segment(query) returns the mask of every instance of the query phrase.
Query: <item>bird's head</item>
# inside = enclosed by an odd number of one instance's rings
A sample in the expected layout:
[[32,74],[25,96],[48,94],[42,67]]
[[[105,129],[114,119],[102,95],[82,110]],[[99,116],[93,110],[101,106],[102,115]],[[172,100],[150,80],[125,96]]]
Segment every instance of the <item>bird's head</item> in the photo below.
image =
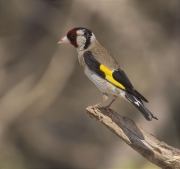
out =
[[96,39],[94,35],[91,31],[86,28],[80,27],[76,27],[78,28],[74,28],[68,32],[66,36],[59,41],[58,44],[63,43],[70,43],[75,47],[80,50],[84,50],[88,48],[91,43]]

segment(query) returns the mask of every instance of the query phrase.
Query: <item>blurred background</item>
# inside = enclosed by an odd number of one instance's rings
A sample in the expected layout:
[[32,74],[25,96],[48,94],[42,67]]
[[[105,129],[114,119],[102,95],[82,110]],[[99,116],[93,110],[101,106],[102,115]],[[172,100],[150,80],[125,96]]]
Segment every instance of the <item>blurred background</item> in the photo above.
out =
[[100,43],[113,54],[134,85],[137,90],[149,100],[149,104],[145,104],[159,120],[147,121],[137,109],[123,99],[119,99],[113,104],[112,108],[123,116],[129,117],[157,138],[176,148],[180,148],[180,79],[179,75],[180,69],[180,0],[141,0],[137,1],[133,0],[112,1],[104,0],[100,1],[52,0],[33,0],[29,1],[17,0],[0,0],[0,7],[0,153],[0,169],[49,168],[84,169],[96,168],[105,169],[159,169],[132,149],[99,122],[89,117],[85,108],[96,103],[102,99],[101,93],[85,75],[79,65],[75,48],[71,45],[57,45],[58,41],[71,29],[79,26],[86,27],[93,31]]

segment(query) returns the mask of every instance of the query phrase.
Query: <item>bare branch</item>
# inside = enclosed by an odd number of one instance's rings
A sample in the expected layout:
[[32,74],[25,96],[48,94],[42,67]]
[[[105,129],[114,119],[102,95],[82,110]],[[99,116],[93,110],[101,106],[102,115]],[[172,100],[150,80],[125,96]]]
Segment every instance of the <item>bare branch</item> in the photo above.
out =
[[180,150],[170,146],[163,142],[158,140],[133,121],[125,117],[123,117],[116,113],[115,111],[111,110],[110,109],[111,113],[106,110],[107,109],[101,108],[97,111],[93,110],[95,109],[87,108],[87,113],[92,117],[94,117],[116,134],[119,137],[135,150],[144,157],[156,165],[164,169],[179,169],[180,167]]

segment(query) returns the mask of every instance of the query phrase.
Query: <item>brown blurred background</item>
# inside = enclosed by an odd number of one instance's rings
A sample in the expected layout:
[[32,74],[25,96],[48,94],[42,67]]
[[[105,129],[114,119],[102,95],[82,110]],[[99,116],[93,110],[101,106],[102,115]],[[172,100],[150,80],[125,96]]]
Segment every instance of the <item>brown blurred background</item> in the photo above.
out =
[[180,148],[180,21],[180,0],[145,0],[99,1],[43,0],[0,0],[0,6],[0,169],[23,169],[28,168],[37,169],[41,168],[94,169],[100,168],[105,169],[159,169],[142,157],[101,124],[87,115],[85,108],[101,100],[101,93],[84,74],[79,65],[75,48],[70,45],[57,45],[58,41],[71,29],[78,26],[86,27],[93,31],[100,43],[108,49],[116,58],[133,83],[136,89],[150,101],[146,105],[160,121],[147,122],[138,110],[122,99],[118,99],[111,107],[122,115],[132,119],[157,138],[176,148]]

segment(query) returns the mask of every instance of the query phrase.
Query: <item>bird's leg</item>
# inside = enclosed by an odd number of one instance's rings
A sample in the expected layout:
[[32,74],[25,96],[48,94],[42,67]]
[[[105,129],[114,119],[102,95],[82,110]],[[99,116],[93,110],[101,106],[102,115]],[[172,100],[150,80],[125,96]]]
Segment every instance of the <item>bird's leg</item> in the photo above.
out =
[[108,99],[108,95],[106,93],[102,92],[102,94],[103,100],[92,106],[88,106],[88,108],[90,108],[94,109],[97,114],[98,109],[97,108],[97,107]]
[[[112,104],[117,98],[116,94],[115,96],[114,94],[114,98],[108,105],[104,107],[108,113],[109,113],[111,118],[113,119],[114,114],[111,110],[110,112],[110,107]],[[112,119],[112,121],[113,121],[113,120]]]
[[118,97],[114,95],[114,96],[113,100],[108,104],[110,105],[105,106],[106,109],[110,109],[110,107],[112,104],[117,98]]

